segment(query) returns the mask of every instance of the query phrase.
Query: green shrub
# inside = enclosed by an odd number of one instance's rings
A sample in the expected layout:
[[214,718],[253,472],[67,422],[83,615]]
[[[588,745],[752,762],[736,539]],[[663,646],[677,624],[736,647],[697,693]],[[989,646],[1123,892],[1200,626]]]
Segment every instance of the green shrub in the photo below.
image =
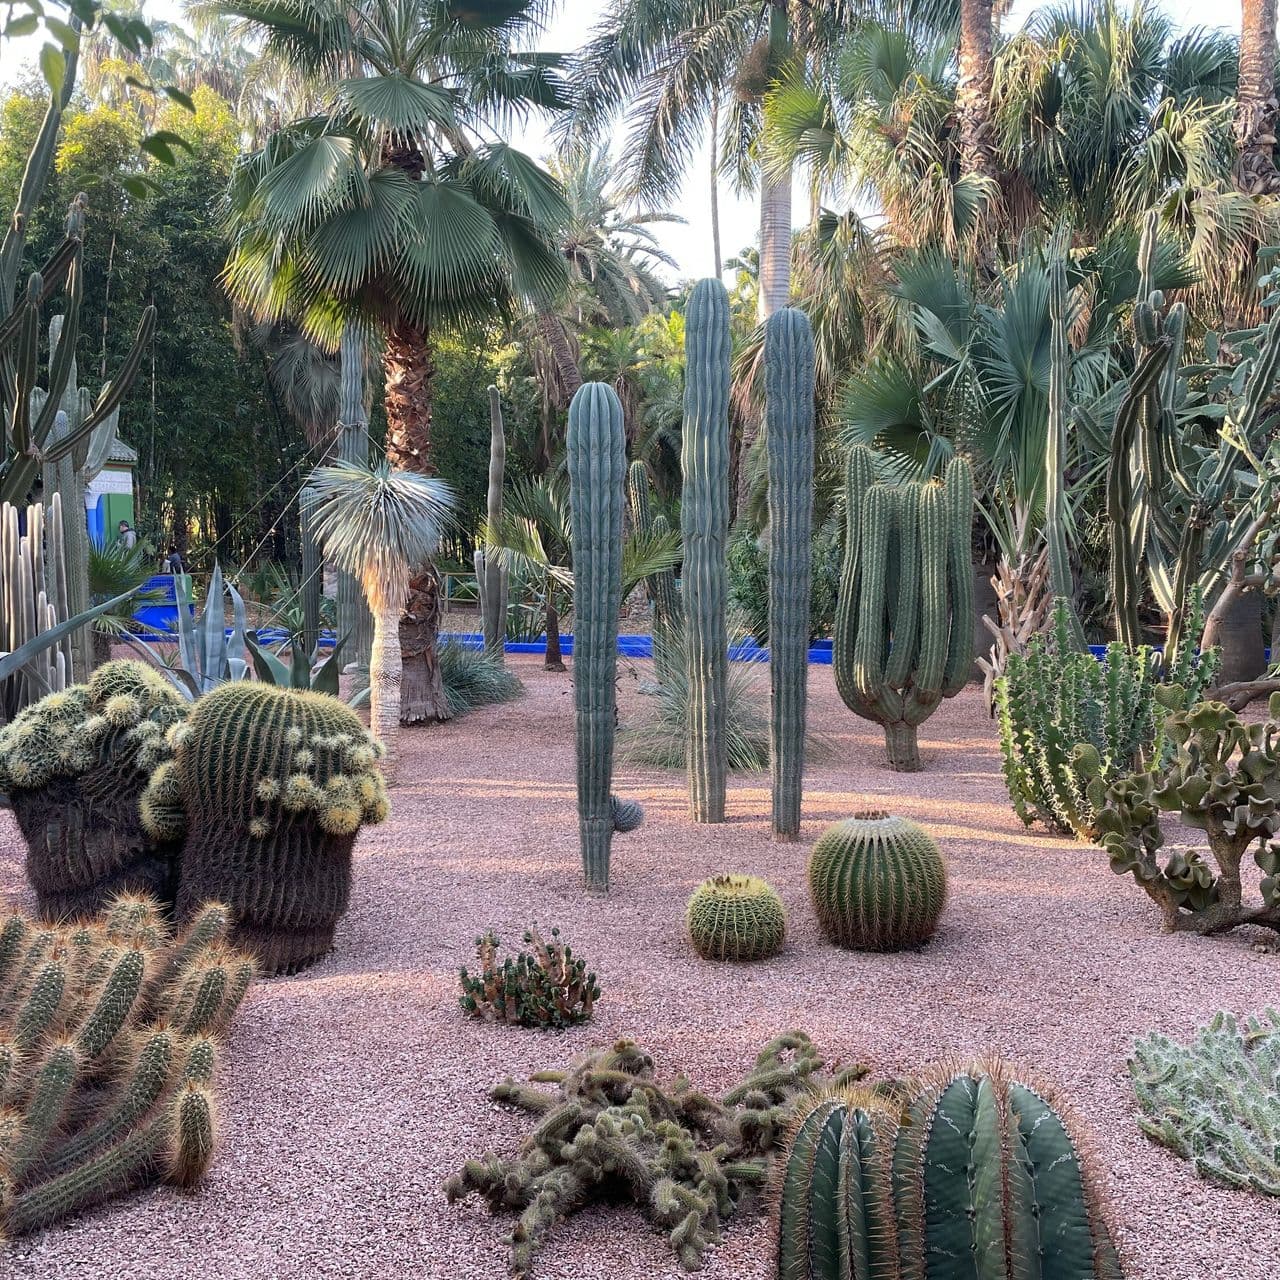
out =
[[511,701],[521,695],[523,687],[517,676],[496,655],[449,640],[439,645],[438,656],[446,701],[450,714],[455,717],[483,706]]
[[[731,538],[727,556],[729,605],[740,614],[748,634],[762,646],[768,645],[768,583],[767,550],[761,537],[741,527]],[[813,542],[810,615],[810,639],[829,636],[834,622],[839,586],[841,552],[838,540],[831,528],[816,530]]]

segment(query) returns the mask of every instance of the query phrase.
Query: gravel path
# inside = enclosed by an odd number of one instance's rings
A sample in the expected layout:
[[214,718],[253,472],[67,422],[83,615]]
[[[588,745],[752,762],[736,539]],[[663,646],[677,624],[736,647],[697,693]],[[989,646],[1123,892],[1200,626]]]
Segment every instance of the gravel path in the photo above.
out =
[[[487,1101],[486,1090],[500,1077],[560,1064],[590,1046],[630,1034],[655,1052],[661,1068],[717,1090],[739,1076],[766,1038],[791,1027],[806,1028],[832,1057],[870,1062],[881,1073],[906,1072],[942,1055],[997,1048],[1057,1081],[1092,1128],[1130,1280],[1259,1280],[1274,1276],[1280,1249],[1280,1203],[1204,1184],[1137,1132],[1123,1061],[1132,1037],[1153,1027],[1182,1036],[1223,1006],[1243,1013],[1276,1002],[1280,956],[1258,953],[1245,935],[1209,940],[1162,936],[1154,908],[1093,849],[1021,831],[999,780],[995,733],[973,688],[941,709],[921,730],[926,773],[896,776],[885,767],[879,729],[852,717],[837,700],[829,668],[812,668],[811,720],[835,749],[808,777],[804,844],[775,846],[768,837],[768,780],[754,775],[731,782],[728,825],[696,828],[686,818],[682,776],[624,768],[615,789],[646,804],[646,827],[614,843],[614,889],[607,900],[586,900],[578,883],[570,682],[517,658],[528,696],[417,737],[406,750],[391,822],[361,837],[352,911],[339,930],[335,955],[299,977],[259,984],[241,1012],[222,1072],[222,1156],[194,1198],[165,1189],[148,1192],[11,1247],[0,1277],[141,1280],[416,1277],[425,1280],[502,1280],[506,1220],[492,1221],[481,1206],[447,1207],[438,1185],[469,1154],[513,1147],[527,1122]],[[938,935],[923,953],[886,956],[841,953],[820,941],[806,903],[804,856],[824,825],[875,801],[924,823],[940,841],[951,868],[953,892]],[[484,1026],[463,1018],[455,1005],[456,969],[485,925],[514,941],[528,921],[557,925],[598,970],[604,992],[593,1023],[560,1035]],[[702,877],[722,869],[762,874],[778,888],[790,912],[790,942],[778,958],[752,967],[720,966],[696,959],[681,934],[684,900]],[[541,1254],[541,1280],[672,1280],[681,1274],[660,1236],[621,1209],[578,1216]],[[769,1280],[766,1227],[743,1219],[708,1260],[706,1280]],[[10,815],[0,812],[0,888],[23,893],[19,839]],[[623,664],[624,714],[643,710],[631,664]]]

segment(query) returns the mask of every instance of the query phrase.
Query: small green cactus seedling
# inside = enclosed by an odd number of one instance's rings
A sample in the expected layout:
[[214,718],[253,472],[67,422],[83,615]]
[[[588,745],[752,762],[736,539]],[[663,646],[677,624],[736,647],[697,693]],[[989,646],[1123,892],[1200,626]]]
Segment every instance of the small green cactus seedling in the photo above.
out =
[[522,935],[528,950],[498,962],[499,939],[492,929],[476,939],[478,972],[472,975],[465,966],[460,971],[461,994],[458,1000],[464,1011],[485,1020],[552,1029],[558,1029],[588,1020],[601,993],[596,976],[560,937],[559,928],[553,928],[548,943],[534,926]]
[[690,898],[685,917],[693,948],[705,959],[739,961],[760,960],[776,954],[784,945],[786,928],[783,904],[777,892],[761,878],[742,875],[721,875],[705,880]]

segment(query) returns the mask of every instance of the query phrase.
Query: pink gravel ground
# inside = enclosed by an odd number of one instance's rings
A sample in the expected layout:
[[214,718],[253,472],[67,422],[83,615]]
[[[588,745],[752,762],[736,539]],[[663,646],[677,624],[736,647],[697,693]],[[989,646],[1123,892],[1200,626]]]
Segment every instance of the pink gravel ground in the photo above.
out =
[[[612,893],[589,900],[579,887],[570,678],[542,672],[539,659],[515,659],[528,691],[524,699],[409,738],[390,823],[361,837],[352,907],[330,958],[301,976],[257,985],[240,1016],[221,1069],[222,1156],[195,1196],[154,1189],[10,1246],[0,1277],[147,1280],[413,1277],[428,1280],[501,1280],[507,1219],[492,1220],[480,1205],[446,1206],[439,1184],[469,1154],[514,1148],[528,1122],[486,1100],[486,1090],[504,1075],[560,1065],[587,1048],[629,1034],[654,1051],[661,1069],[718,1090],[738,1078],[765,1039],[793,1026],[808,1030],[833,1058],[866,1061],[882,1074],[906,1073],[940,1056],[998,1049],[1058,1082],[1091,1128],[1130,1280],[1258,1280],[1275,1276],[1280,1249],[1280,1203],[1206,1184],[1137,1131],[1124,1063],[1131,1038],[1154,1027],[1181,1037],[1222,1007],[1245,1013],[1275,1002],[1279,960],[1242,935],[1206,940],[1161,935],[1152,905],[1095,850],[1021,830],[1001,785],[995,732],[974,689],[945,705],[921,730],[926,773],[896,776],[885,766],[879,728],[851,717],[836,697],[829,668],[812,669],[811,722],[835,748],[808,776],[803,844],[775,845],[768,836],[768,778],[733,778],[726,826],[696,827],[687,819],[681,775],[622,767],[615,789],[646,804],[647,825],[615,842]],[[805,853],[824,825],[875,802],[922,822],[938,837],[952,872],[951,898],[938,935],[922,953],[881,956],[840,952],[821,941],[806,902]],[[605,992],[592,1023],[560,1035],[476,1024],[457,1010],[455,971],[487,924],[514,941],[527,923],[557,924],[597,969]],[[701,878],[726,869],[767,876],[790,909],[790,941],[779,958],[749,967],[698,960],[682,937],[683,904]],[[628,1210],[584,1213],[560,1229],[539,1259],[542,1280],[665,1280],[682,1274],[660,1236]],[[764,1219],[741,1219],[707,1260],[706,1280],[767,1280],[768,1230]],[[0,886],[22,898],[21,844],[10,816],[0,812]],[[624,715],[644,713],[634,678],[623,676]]]

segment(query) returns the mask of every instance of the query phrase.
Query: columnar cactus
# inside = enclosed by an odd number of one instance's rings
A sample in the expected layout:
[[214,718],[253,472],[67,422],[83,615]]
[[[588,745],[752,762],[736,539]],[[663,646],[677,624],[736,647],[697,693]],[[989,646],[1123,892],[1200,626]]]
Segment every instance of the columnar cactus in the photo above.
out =
[[729,404],[731,341],[728,294],[719,280],[703,280],[694,287],[686,314],[686,363],[681,464],[683,477],[681,516],[684,549],[683,587],[689,695],[689,732],[687,760],[691,817],[698,822],[724,822],[727,762],[725,719],[727,668],[726,589],[726,555],[729,518]]
[[616,715],[616,675],[618,620],[621,605],[625,446],[622,405],[611,386],[590,382],[579,389],[570,406],[567,442],[575,590],[574,675],[579,831],[585,881],[589,888],[607,892],[613,831],[636,826],[634,805],[623,806],[611,792]]
[[188,1188],[200,1180],[210,1163],[216,1146],[212,1084],[221,1035],[254,977],[254,962],[226,947],[228,912],[214,903],[196,913],[183,937],[173,940],[154,900],[125,895],[108,903],[103,916],[51,930],[16,913],[0,921],[0,1066],[5,1076],[0,1230],[7,1239],[37,1230],[127,1190],[163,1180]]
[[837,688],[849,709],[884,726],[889,765],[900,772],[921,769],[916,730],[944,698],[954,696],[967,683],[974,650],[974,601],[970,546],[973,512],[973,475],[967,460],[953,457],[942,481],[893,487],[874,483],[871,452],[856,445],[850,452],[846,476],[846,546],[833,648]]
[[156,769],[140,806],[146,827],[158,840],[185,837],[175,901],[180,918],[191,917],[205,900],[225,901],[234,913],[236,943],[255,953],[266,973],[295,972],[321,959],[331,949],[336,924],[348,907],[354,841],[361,824],[383,822],[389,809],[384,780],[376,764],[381,751],[354,713],[331,696],[238,681],[199,698],[187,722],[174,731],[175,758]]
[[[335,452],[339,461],[366,467],[369,461],[369,428],[365,397],[365,354],[362,336],[356,324],[349,323],[344,327],[339,350],[340,387],[339,411]],[[373,619],[360,581],[348,571],[339,568],[337,575],[336,598],[337,638],[349,637],[346,647],[347,659],[359,670],[367,671],[370,663],[373,634]]]
[[152,772],[170,756],[165,734],[185,717],[188,705],[156,671],[138,662],[112,661],[97,669],[89,683],[45,696],[0,731],[0,789],[7,792],[28,848],[26,867],[43,918],[54,921],[98,912],[106,900],[121,892],[147,893],[172,905],[178,846],[171,840],[155,840],[142,826],[138,803]]
[[771,696],[770,755],[772,779],[772,828],[775,839],[794,839],[799,835],[803,786],[810,616],[814,458],[814,345],[809,321],[803,312],[788,308],[774,313],[767,322],[765,346],[765,426],[768,467],[769,549],[769,641]]
[[935,843],[922,828],[910,820],[879,811],[868,811],[829,827],[815,845],[809,861],[808,876],[813,905],[824,935],[839,946],[860,950],[889,951],[921,946],[932,936],[945,902],[947,887],[946,867]]
[[858,1090],[820,1095],[803,1105],[778,1173],[778,1280],[825,1280],[829,1277],[899,1277],[903,1280],[1007,1280],[1022,1276],[1071,1280],[1121,1280],[1122,1272],[1093,1183],[1053,1091],[1024,1081],[1013,1067],[995,1059],[935,1068],[911,1086],[907,1105],[891,1107],[878,1095]]
[[502,518],[502,501],[506,451],[500,394],[496,385],[488,388],[491,432],[491,447],[488,476],[487,507],[487,521],[483,544],[475,549],[474,560],[486,651],[504,661],[508,591],[508,568],[494,556],[495,544]]
[[779,894],[767,883],[758,877],[739,875],[720,875],[705,880],[692,895],[687,906],[686,922],[692,946],[703,959],[745,961],[768,958],[780,951],[785,940],[785,913]]

